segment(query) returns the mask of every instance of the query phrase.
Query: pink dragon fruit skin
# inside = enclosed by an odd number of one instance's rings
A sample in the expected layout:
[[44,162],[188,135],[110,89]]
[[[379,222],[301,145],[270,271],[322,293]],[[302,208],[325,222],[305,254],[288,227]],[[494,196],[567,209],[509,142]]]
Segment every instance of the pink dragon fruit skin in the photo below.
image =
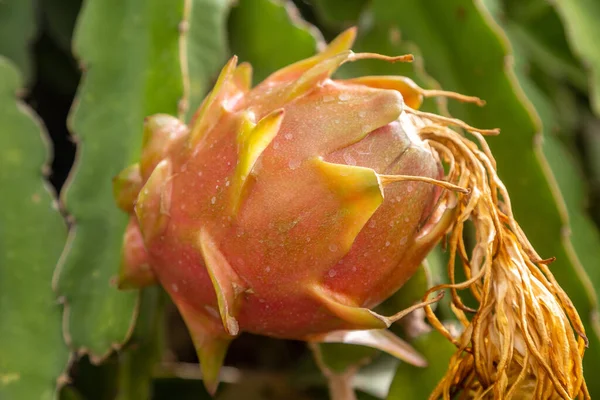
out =
[[226,66],[189,127],[173,117],[160,114],[146,120],[144,146],[139,164],[126,170],[114,181],[118,205],[132,215],[125,236],[119,287],[139,287],[156,282],[163,286],[179,309],[189,329],[197,349],[208,390],[215,392],[219,368],[229,342],[242,331],[282,338],[314,340],[336,330],[386,329],[388,323],[369,310],[393,294],[412,276],[424,258],[445,232],[448,224],[430,218],[441,190],[428,182],[408,181],[391,183],[390,176],[419,176],[437,179],[443,176],[441,164],[415,133],[414,121],[403,112],[405,98],[414,105],[421,100],[406,85],[406,93],[388,88],[377,78],[340,81],[329,78],[338,66],[356,56],[348,50],[354,40],[355,30],[349,30],[336,39],[323,53],[280,70],[251,90],[249,65],[236,65],[235,57]]

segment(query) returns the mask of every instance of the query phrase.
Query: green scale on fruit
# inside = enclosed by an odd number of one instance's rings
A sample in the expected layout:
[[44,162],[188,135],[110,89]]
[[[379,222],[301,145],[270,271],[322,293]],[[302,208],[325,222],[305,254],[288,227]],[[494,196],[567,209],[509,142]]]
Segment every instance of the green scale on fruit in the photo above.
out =
[[[528,386],[536,397],[550,385],[558,396],[586,395],[581,373],[584,335],[579,318],[513,219],[508,200],[482,136],[497,131],[475,129],[458,120],[417,111],[425,96],[446,96],[483,105],[479,99],[441,91],[426,91],[405,77],[379,76],[335,81],[331,76],[341,64],[371,57],[390,62],[411,61],[411,56],[390,57],[350,51],[356,32],[351,28],[332,42],[324,52],[281,69],[251,89],[251,66],[231,58],[188,126],[168,114],[147,117],[141,160],[114,179],[117,204],[131,216],[125,235],[119,285],[123,289],[160,283],[181,312],[195,344],[207,389],[214,394],[218,384],[218,374],[230,342],[242,331],[282,338],[319,342],[338,341],[373,346],[419,366],[425,365],[423,358],[385,328],[417,307],[424,307],[431,323],[458,346],[456,358],[433,395],[441,395],[468,381],[472,393],[493,395]],[[431,249],[446,236],[453,263],[457,253],[472,275],[466,284],[432,288],[421,303],[388,318],[370,310],[393,294],[413,275]],[[428,294],[450,287],[457,314],[465,328],[459,337],[453,337],[436,318],[429,305],[441,297],[428,298]],[[555,326],[559,320],[564,329],[537,336],[559,340],[573,361],[535,350],[537,339],[526,325],[530,312]],[[487,316],[470,320],[455,289],[470,287]],[[474,221],[478,244],[469,257],[462,242],[462,226],[467,219]],[[528,298],[541,295],[553,312],[535,310]],[[480,148],[449,126],[472,132],[481,144]],[[573,372],[562,376],[540,372],[547,366]],[[571,332],[569,318],[582,337]],[[497,338],[496,346],[484,341]],[[520,299],[517,312],[511,305]],[[499,369],[490,373],[494,361]]]

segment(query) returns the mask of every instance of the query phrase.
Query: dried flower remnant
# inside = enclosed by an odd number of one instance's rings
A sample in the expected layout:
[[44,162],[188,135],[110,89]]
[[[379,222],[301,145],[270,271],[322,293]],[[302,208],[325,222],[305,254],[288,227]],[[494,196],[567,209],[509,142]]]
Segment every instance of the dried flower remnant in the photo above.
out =
[[[421,118],[419,136],[428,142],[450,168],[445,179],[469,190],[469,194],[459,197],[447,196],[441,201],[456,204],[457,216],[448,235],[448,247],[450,254],[448,269],[451,284],[434,287],[431,292],[445,288],[451,288],[453,309],[465,328],[460,337],[454,339],[427,305],[427,315],[432,324],[458,346],[458,350],[445,377],[431,396],[432,399],[442,397],[447,398],[460,391],[463,398],[505,398],[538,399],[589,397],[583,376],[582,359],[587,342],[583,325],[571,301],[555,280],[547,265],[552,260],[544,260],[537,254],[514,218],[507,190],[496,173],[495,161],[481,133],[474,130],[470,133],[478,140],[480,146],[442,124],[426,120],[422,114],[413,118]],[[468,288],[480,304],[470,321],[466,316],[474,311],[464,306],[457,291]],[[463,239],[463,228],[468,219],[475,227],[475,246],[469,255]],[[462,263],[468,280],[459,284],[454,281],[454,269],[456,256]]]

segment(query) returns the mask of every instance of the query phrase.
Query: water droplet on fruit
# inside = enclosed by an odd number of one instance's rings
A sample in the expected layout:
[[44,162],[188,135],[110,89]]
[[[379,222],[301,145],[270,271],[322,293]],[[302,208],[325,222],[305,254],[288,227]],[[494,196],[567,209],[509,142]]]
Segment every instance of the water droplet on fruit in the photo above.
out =
[[332,244],[329,245],[329,249],[331,252],[335,252],[338,248],[338,246],[337,245],[332,243]]
[[334,269],[330,269],[328,273],[329,277],[333,278],[334,277],[336,276],[336,271]]
[[375,220],[371,220],[368,225],[369,228],[375,228],[376,224],[376,221]]
[[278,142],[274,142],[273,145],[273,147],[275,150],[279,148],[279,144]]
[[271,269],[268,265],[265,269],[265,270],[267,273],[270,272]]
[[401,237],[400,244],[402,245],[406,244],[408,239],[406,236],[402,238]]
[[386,241],[385,246],[388,247],[389,247],[391,243],[389,242],[391,241]]
[[359,111],[358,115],[361,119],[362,118],[366,117],[367,113],[366,111],[362,110],[363,111]]
[[172,285],[172,289],[174,292],[178,292],[179,290],[178,285],[174,283]]
[[285,139],[290,140],[294,137],[293,136],[291,133],[288,133],[284,135]]
[[213,196],[211,199],[211,204],[215,204],[216,202],[216,197]]

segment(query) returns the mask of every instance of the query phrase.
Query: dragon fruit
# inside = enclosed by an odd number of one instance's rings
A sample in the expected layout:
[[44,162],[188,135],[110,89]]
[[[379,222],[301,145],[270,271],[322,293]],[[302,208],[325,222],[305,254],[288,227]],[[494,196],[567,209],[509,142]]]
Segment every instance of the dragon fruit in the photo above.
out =
[[[212,394],[217,388],[219,371],[230,341],[243,331],[264,335],[315,342],[340,341],[374,346],[421,366],[423,361],[385,328],[417,307],[424,307],[430,323],[458,346],[457,354],[431,398],[452,394],[460,386],[466,393],[504,398],[507,393],[529,393],[537,399],[549,395],[570,398],[587,393],[582,376],[584,330],[576,312],[511,215],[509,196],[496,174],[494,161],[482,135],[497,131],[475,129],[458,120],[418,111],[424,96],[443,96],[482,104],[481,100],[448,92],[423,90],[405,77],[382,76],[333,81],[332,75],[341,64],[371,57],[389,62],[410,61],[412,56],[391,57],[350,51],[356,32],[351,28],[331,43],[323,52],[277,71],[251,89],[251,66],[231,59],[188,126],[174,117],[157,114],[146,119],[142,153],[139,163],[123,171],[114,181],[116,203],[131,216],[124,238],[123,260],[117,285],[124,289],[160,283],[181,312],[197,350],[205,384]],[[397,291],[413,275],[431,249],[445,236],[449,247],[451,282],[424,293],[423,302],[388,318],[370,310]],[[430,293],[450,288],[454,308],[464,328],[459,337],[453,336],[436,317],[429,305],[441,297],[429,298]],[[480,310],[471,319],[456,290],[470,288],[480,303]],[[470,219],[476,228],[476,245],[469,256],[462,240],[463,224]],[[469,281],[459,284],[453,281],[454,260],[457,253],[468,273]],[[479,140],[479,147],[450,126],[470,132]],[[544,348],[549,342],[560,344],[555,349]]]

